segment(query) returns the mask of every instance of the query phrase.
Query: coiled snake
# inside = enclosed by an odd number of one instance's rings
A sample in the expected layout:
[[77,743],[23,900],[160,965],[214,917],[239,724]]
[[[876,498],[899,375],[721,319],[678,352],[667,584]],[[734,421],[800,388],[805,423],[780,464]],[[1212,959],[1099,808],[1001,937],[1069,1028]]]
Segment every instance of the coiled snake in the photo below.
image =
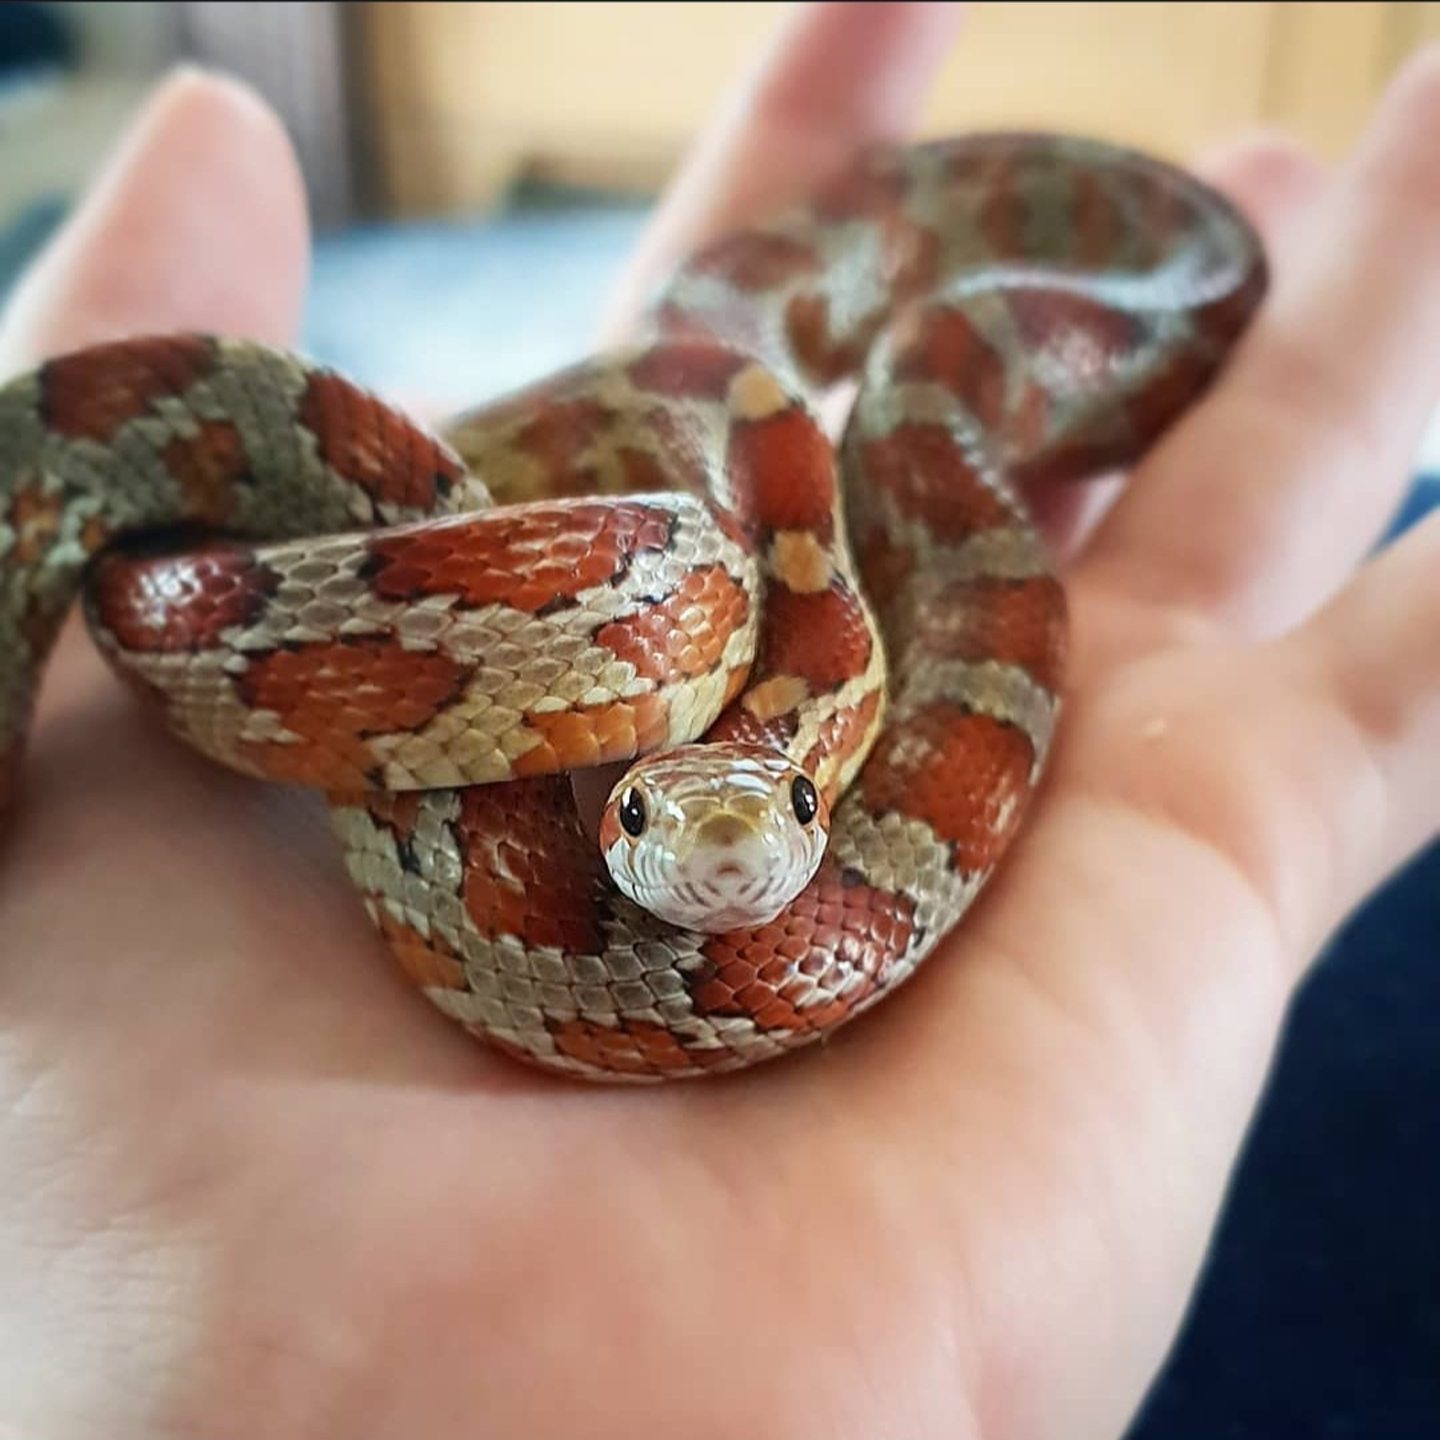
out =
[[[400,964],[442,1011],[513,1055],[578,1077],[648,1079],[733,1069],[817,1039],[904,981],[960,917],[1010,842],[1036,786],[1056,718],[1065,604],[1016,482],[1074,478],[1132,461],[1207,384],[1261,298],[1265,269],[1256,237],[1225,201],[1177,169],[1097,142],[1000,134],[868,154],[799,209],[701,250],[663,290],[638,347],[597,358],[454,422],[442,442],[335,373],[250,343],[186,336],[123,340],[58,358],[0,390],[0,802],[11,790],[38,669],[78,587],[98,642],[189,742],[235,769],[327,790],[352,877]],[[598,845],[578,820],[567,770],[640,756],[607,805]],[[838,455],[808,408],[827,388],[853,377],[859,388]]]

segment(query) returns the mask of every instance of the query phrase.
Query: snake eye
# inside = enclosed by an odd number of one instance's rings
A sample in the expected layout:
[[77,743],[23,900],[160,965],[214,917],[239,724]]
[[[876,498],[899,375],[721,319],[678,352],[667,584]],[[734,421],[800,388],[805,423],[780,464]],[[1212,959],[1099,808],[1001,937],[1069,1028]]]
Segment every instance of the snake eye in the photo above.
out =
[[792,808],[798,821],[803,825],[809,825],[817,815],[819,807],[818,796],[814,785],[808,777],[802,775],[794,777],[791,787]]
[[621,798],[618,810],[618,818],[622,829],[631,836],[637,838],[643,833],[648,818],[644,800],[639,790],[634,786],[629,786]]

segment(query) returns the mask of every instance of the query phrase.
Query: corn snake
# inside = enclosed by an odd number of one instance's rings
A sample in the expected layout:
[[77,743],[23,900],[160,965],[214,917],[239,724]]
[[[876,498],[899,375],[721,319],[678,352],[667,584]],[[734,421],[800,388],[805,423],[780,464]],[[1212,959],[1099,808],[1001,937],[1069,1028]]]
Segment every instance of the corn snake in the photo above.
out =
[[[1258,240],[1225,201],[1176,169],[1098,143],[1039,136],[989,136],[870,154],[792,213],[708,247],[686,262],[654,305],[646,338],[458,419],[439,440],[338,375],[258,345],[182,335],[116,342],[56,359],[0,391],[0,804],[13,784],[36,675],[77,588],[106,656],[164,707],[171,728],[224,764],[328,791],[352,876],[399,963],[442,1011],[512,1055],[584,1079],[653,1079],[733,1069],[815,1040],[894,990],[957,921],[1011,842],[1039,779],[1055,721],[1064,649],[1064,601],[1016,482],[1076,478],[1132,461],[1204,390],[1260,300],[1266,277]],[[629,854],[622,813],[637,787],[657,811],[668,747],[700,736],[749,748],[783,802],[803,776],[832,827],[817,873],[775,918],[716,931],[676,927],[615,888],[605,860]],[[656,751],[606,809],[599,848],[577,820],[567,770]],[[809,408],[831,385],[861,381],[838,453]]]

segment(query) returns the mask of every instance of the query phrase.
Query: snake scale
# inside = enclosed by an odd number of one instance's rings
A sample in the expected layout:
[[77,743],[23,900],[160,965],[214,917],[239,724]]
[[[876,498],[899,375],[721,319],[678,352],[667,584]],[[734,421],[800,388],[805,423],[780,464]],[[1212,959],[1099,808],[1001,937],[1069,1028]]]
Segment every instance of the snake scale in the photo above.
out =
[[[10,799],[39,669],[77,590],[104,653],[200,750],[246,773],[323,788],[367,910],[404,970],[443,1013],[514,1057],[580,1078],[647,1080],[735,1069],[816,1040],[895,989],[955,924],[1004,853],[1036,788],[1057,716],[1066,604],[1022,497],[1027,483],[1079,478],[1134,461],[1209,383],[1261,299],[1266,271],[1257,237],[1225,200],[1179,169],[1099,142],[1040,135],[984,135],[865,154],[801,206],[695,253],[661,290],[639,340],[462,417],[437,438],[333,371],[249,342],[183,335],[118,340],[55,359],[0,390],[0,804]],[[580,823],[568,771],[639,756],[592,834]],[[856,388],[842,442],[831,444],[814,405],[844,382]]]

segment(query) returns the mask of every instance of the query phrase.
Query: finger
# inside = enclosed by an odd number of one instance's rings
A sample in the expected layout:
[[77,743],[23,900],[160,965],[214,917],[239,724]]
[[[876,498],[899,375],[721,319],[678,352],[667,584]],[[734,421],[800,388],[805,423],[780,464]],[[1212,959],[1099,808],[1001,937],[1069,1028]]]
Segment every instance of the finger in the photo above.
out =
[[708,127],[663,198],[620,283],[601,331],[607,341],[623,337],[653,287],[684,255],[705,240],[757,217],[824,182],[862,146],[907,134],[959,24],[960,6],[946,3],[836,3],[798,6],[732,99]]
[[1440,121],[1440,54],[1433,52],[1410,65],[1391,88],[1357,153],[1306,222],[1306,241],[1293,266],[1281,269],[1261,318],[1212,394],[1155,450],[1096,537],[1085,567],[1087,575],[1149,601],[1206,612],[1249,634],[1281,632],[1315,609],[1369,548],[1401,495],[1416,443],[1440,387],[1440,159],[1430,139]]
[[1225,195],[1243,212],[1259,232],[1273,267],[1284,269],[1305,232],[1309,208],[1317,202],[1328,175],[1320,160],[1298,140],[1281,132],[1255,132],[1216,145],[1197,158],[1195,171]]
[[[297,327],[308,262],[308,231],[300,173],[282,127],[259,98],[238,83],[184,71],[161,86],[146,104],[83,203],[22,280],[0,324],[0,371],[25,368],[52,354],[128,334],[183,329],[215,331],[287,344]],[[89,646],[67,643],[56,652],[41,705],[48,713],[89,695],[104,673]]]
[[239,83],[185,70],[160,86],[141,111],[83,203],[19,283],[0,323],[0,371],[13,372],[59,352],[128,334],[174,329],[207,330],[284,343],[294,338],[308,266],[308,233],[303,188],[292,149],[277,119],[255,94]]
[[[1343,849],[1349,849],[1347,883],[1329,888],[1341,899],[1365,893],[1416,849],[1440,835],[1440,587],[1440,513],[1423,522],[1363,568],[1333,602],[1300,629],[1278,643],[1283,656],[1291,656],[1310,677],[1310,693],[1348,725],[1356,743],[1349,748],[1357,812],[1339,834]],[[1324,916],[1331,925],[1341,916]]]

